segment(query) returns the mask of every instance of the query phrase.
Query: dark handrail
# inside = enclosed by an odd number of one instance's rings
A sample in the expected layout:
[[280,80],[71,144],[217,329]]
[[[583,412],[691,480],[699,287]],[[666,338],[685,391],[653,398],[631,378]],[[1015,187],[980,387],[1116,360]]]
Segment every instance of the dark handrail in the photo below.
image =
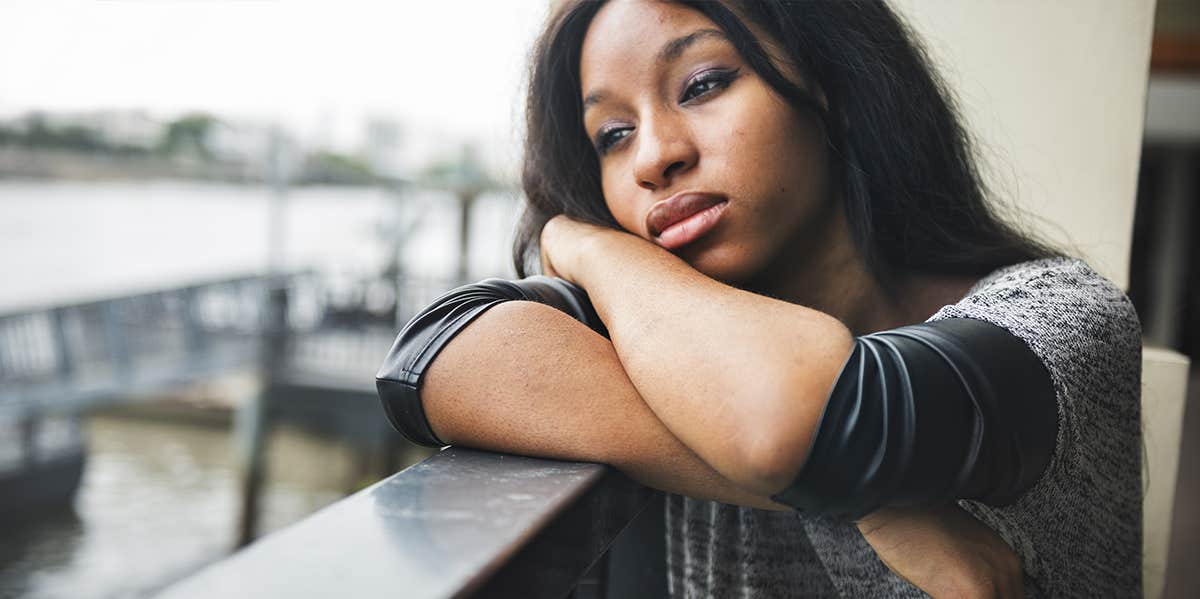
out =
[[[337,503],[288,528],[268,536],[237,553],[166,589],[161,596],[173,599],[223,597],[404,597],[413,599],[472,596],[533,598],[567,596],[602,557],[619,534],[661,495],[638,484],[610,467],[596,464],[563,462],[451,448]],[[602,588],[594,595],[607,595]]]

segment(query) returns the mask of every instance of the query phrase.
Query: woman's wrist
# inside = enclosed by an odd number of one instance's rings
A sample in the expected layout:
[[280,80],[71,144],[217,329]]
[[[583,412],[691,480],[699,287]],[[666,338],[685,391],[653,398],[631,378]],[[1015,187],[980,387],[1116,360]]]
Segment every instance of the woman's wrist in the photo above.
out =
[[584,288],[588,293],[598,313],[608,324],[614,302],[608,299],[622,296],[630,286],[642,288],[648,283],[693,285],[712,281],[664,249],[627,232],[581,222],[559,215],[548,222],[542,232],[541,241],[543,269],[548,275],[560,277]]
[[721,286],[717,282],[704,275],[664,249],[638,237],[620,231],[604,230],[595,232],[581,239],[571,275],[576,283],[586,290],[597,313],[609,327],[610,332],[630,333],[630,329],[644,327],[646,319],[657,320],[661,317],[656,310],[646,311],[646,302],[634,299],[651,287],[665,294],[677,289],[685,289],[688,296],[704,293],[701,288],[706,285]]
[[581,277],[587,276],[588,267],[610,261],[614,253],[623,253],[631,248],[637,251],[670,255],[667,251],[646,240],[625,231],[578,221],[560,214],[550,219],[543,227],[540,238],[540,245],[544,264],[549,263],[560,277],[582,285]]

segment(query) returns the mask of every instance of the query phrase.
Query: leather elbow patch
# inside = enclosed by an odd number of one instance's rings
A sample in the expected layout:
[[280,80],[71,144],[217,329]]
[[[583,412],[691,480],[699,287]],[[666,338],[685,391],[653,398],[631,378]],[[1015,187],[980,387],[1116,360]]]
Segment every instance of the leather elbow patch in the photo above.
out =
[[1004,329],[980,320],[962,318],[935,321],[857,337],[849,358],[831,392],[808,458],[794,482],[772,499],[798,509],[856,519],[888,505],[926,505],[961,499],[975,499],[994,506],[1010,503],[1036,483],[1049,464],[1056,443],[1058,420],[1056,397],[1049,373],[1031,348]]
[[439,353],[456,335],[481,314],[497,304],[515,300],[534,301],[559,309],[603,335],[608,334],[583,289],[564,280],[541,275],[515,281],[492,279],[454,289],[441,296],[407,323],[397,337],[376,376],[376,386],[384,411],[392,425],[409,440],[419,445],[438,447],[447,445],[434,432],[427,419],[420,398],[420,390],[426,371]]

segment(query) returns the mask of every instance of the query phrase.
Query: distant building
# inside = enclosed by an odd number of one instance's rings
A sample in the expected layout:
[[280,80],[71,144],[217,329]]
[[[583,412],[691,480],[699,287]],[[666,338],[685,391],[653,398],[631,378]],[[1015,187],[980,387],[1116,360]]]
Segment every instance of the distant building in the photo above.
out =
[[208,131],[205,141],[206,146],[215,161],[228,165],[240,165],[244,170],[245,177],[253,178],[262,178],[267,171],[271,148],[271,129],[264,124],[233,123],[225,119],[219,119]]
[[410,175],[414,167],[405,157],[403,143],[405,139],[403,127],[398,123],[389,119],[372,117],[367,120],[365,127],[365,147],[363,152],[366,162],[374,173],[383,177],[400,179]]

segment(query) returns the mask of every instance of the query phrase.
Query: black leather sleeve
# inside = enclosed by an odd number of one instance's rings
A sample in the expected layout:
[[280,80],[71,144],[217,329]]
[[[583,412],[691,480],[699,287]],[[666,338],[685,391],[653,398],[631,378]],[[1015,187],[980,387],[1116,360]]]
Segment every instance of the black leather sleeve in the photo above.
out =
[[607,332],[582,288],[561,279],[542,276],[534,276],[515,281],[490,279],[457,288],[441,296],[412,319],[400,332],[376,377],[376,387],[384,409],[392,425],[413,443],[437,448],[446,445],[433,431],[425,415],[419,394],[424,375],[433,360],[447,343],[474,319],[496,304],[514,300],[534,301],[559,309],[605,336]]
[[[850,356],[831,391],[808,458],[794,482],[772,499],[800,510],[857,518],[886,505],[920,505],[973,498],[995,506],[1009,503],[1036,483],[1050,462],[1055,446],[1058,426],[1056,398],[1047,370],[1026,344],[1000,327],[974,319],[948,319],[857,337]],[[391,424],[413,442],[429,446],[443,446],[425,417],[419,394],[424,373],[443,347],[475,318],[499,302],[515,300],[537,301],[559,309],[604,335],[608,334],[581,288],[560,279],[537,276],[517,281],[491,279],[448,292],[418,314],[401,331],[376,377],[378,393]]]
[[969,498],[997,506],[1008,504],[1035,484],[1048,466],[1055,447],[1058,425],[1056,398],[1051,379],[1040,360],[1025,343],[1000,327],[975,319],[948,319],[857,337],[850,356],[832,390],[807,461],[792,484],[772,499],[797,509],[856,519],[886,505],[924,505]]

